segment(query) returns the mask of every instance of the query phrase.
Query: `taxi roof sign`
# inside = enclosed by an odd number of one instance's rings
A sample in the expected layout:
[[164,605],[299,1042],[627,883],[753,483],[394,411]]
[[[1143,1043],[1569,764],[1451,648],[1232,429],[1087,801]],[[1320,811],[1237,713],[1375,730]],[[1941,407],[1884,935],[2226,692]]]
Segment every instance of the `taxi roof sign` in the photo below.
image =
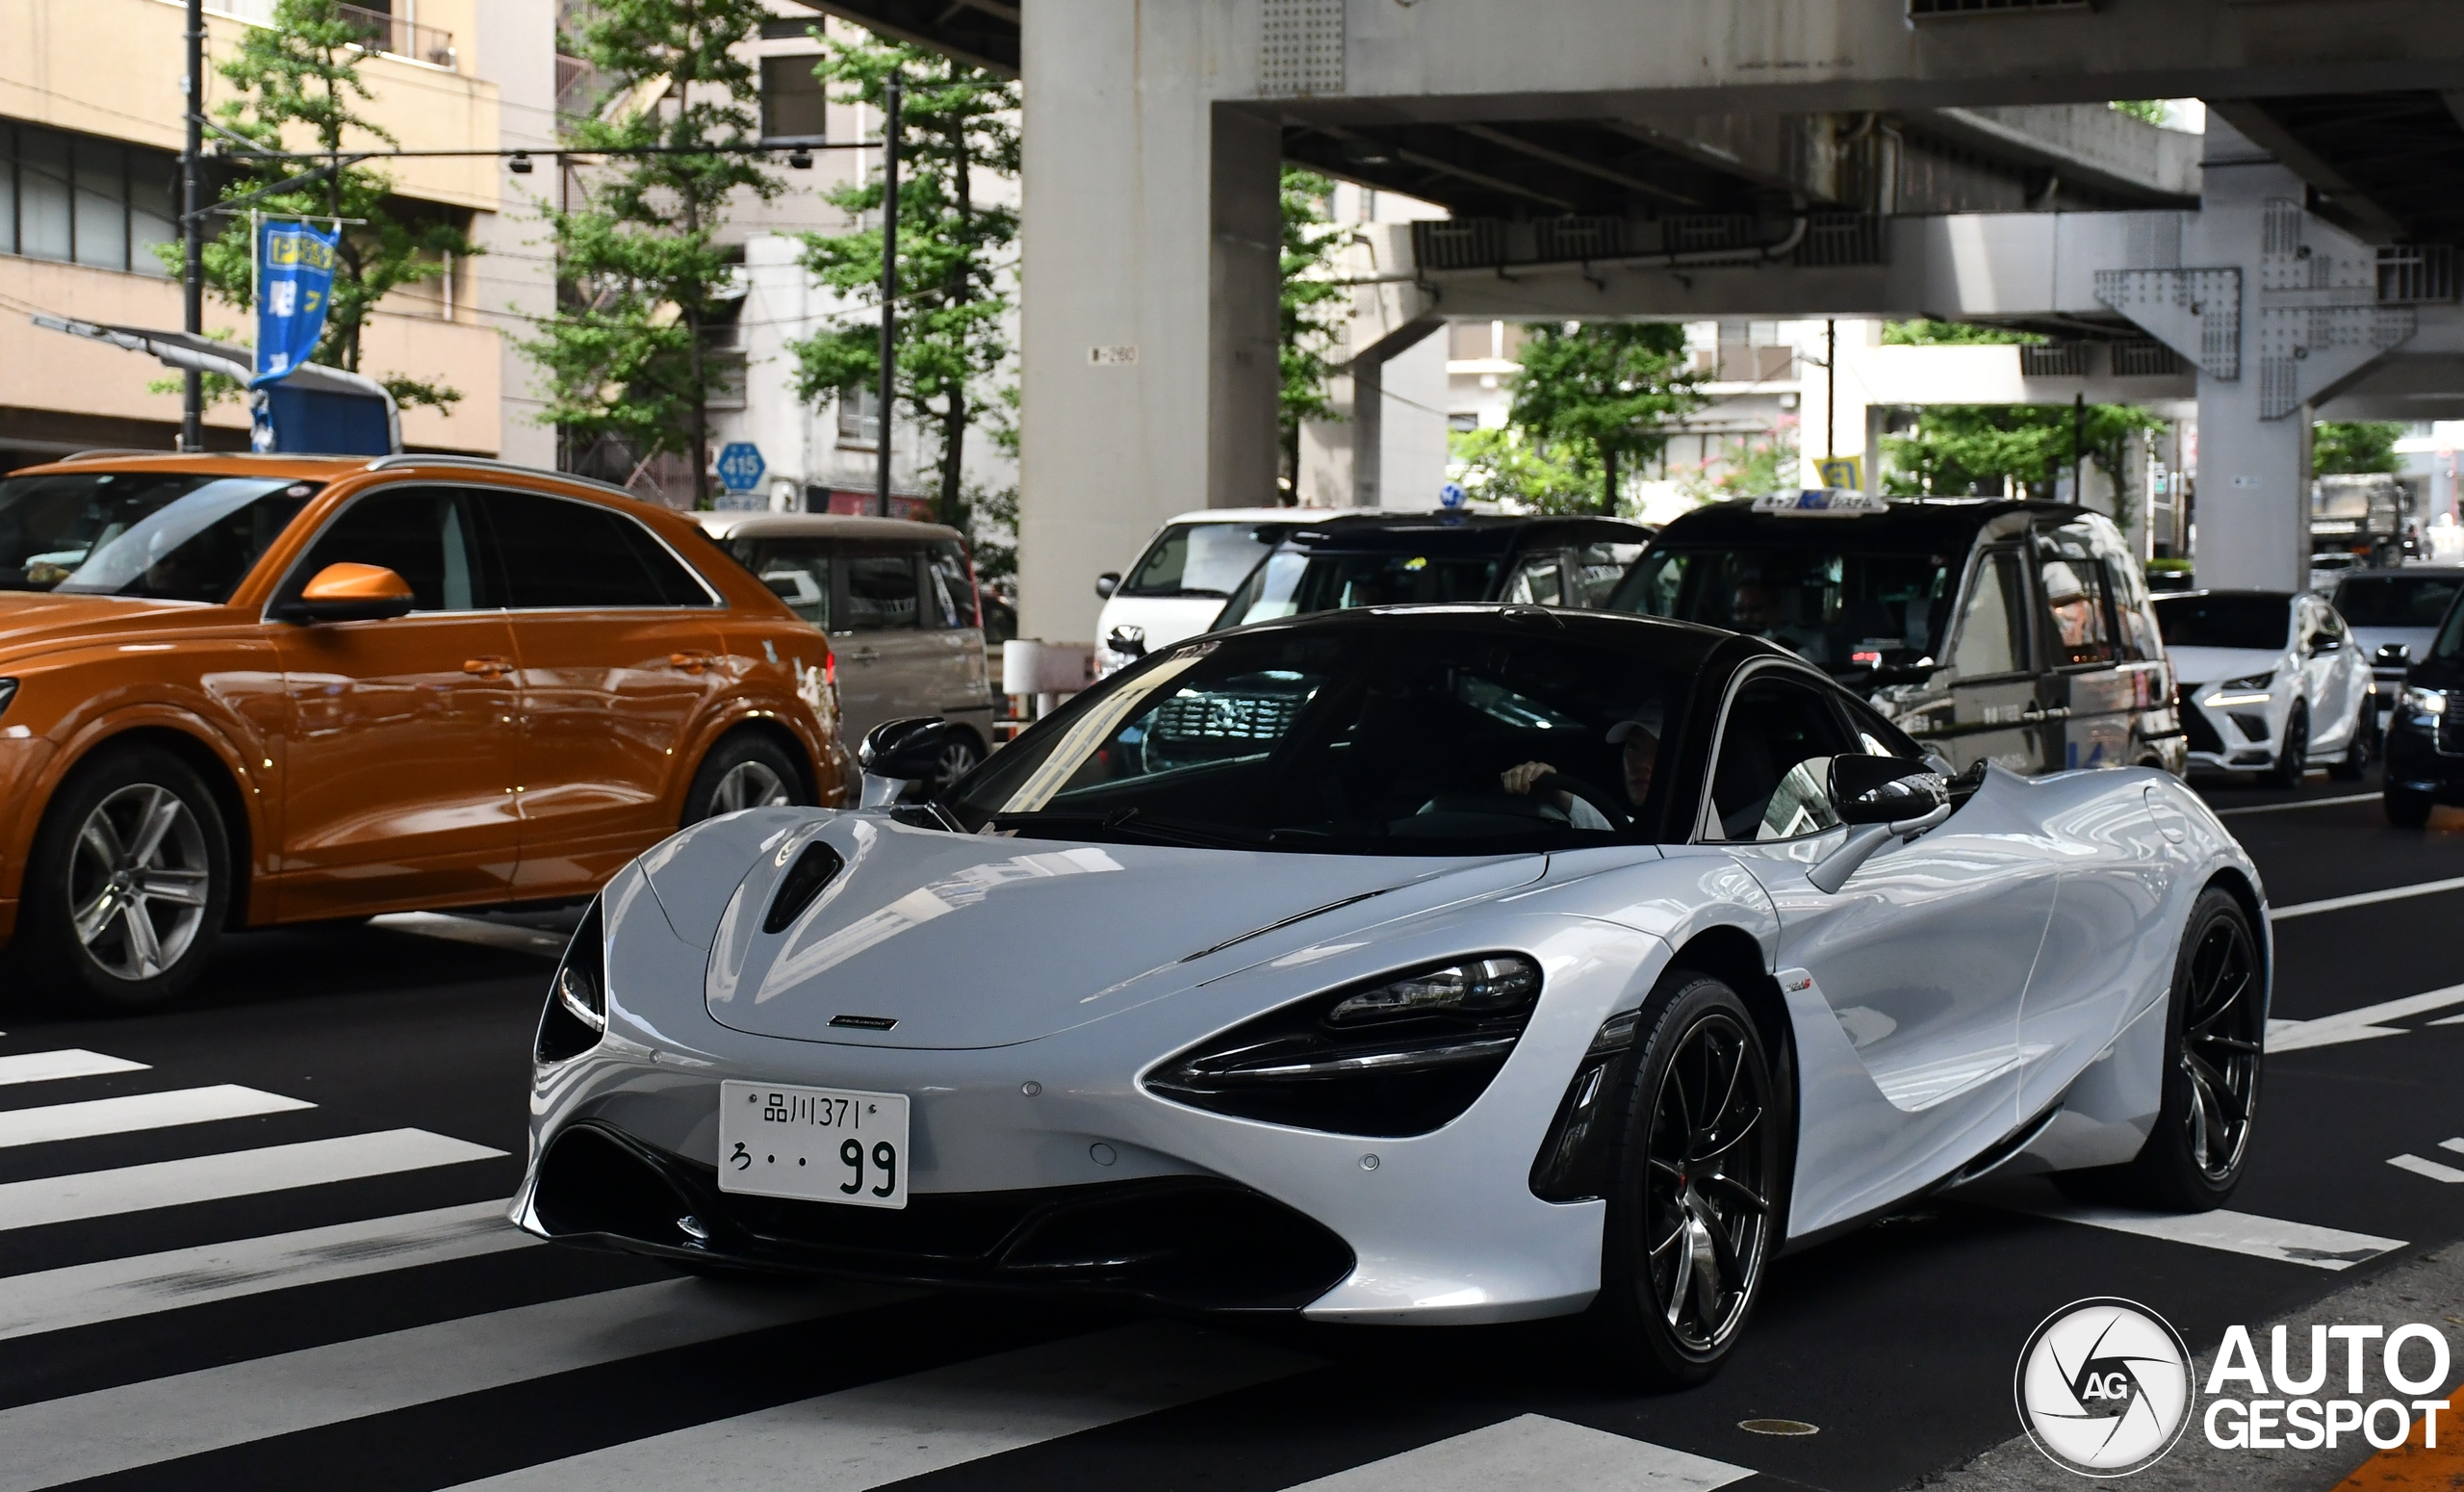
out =
[[1818,488],[1768,495],[1755,499],[1752,505],[1754,512],[1816,517],[1848,517],[1881,513],[1887,510],[1887,502],[1881,497],[1849,489]]

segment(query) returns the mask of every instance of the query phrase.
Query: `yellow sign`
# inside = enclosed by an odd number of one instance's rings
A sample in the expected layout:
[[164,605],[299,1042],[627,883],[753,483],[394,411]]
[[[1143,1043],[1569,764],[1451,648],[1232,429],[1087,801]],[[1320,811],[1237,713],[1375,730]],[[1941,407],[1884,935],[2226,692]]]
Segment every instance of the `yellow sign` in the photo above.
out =
[[1863,486],[1861,456],[1845,456],[1823,459],[1816,462],[1822,486],[1834,489],[1861,490]]

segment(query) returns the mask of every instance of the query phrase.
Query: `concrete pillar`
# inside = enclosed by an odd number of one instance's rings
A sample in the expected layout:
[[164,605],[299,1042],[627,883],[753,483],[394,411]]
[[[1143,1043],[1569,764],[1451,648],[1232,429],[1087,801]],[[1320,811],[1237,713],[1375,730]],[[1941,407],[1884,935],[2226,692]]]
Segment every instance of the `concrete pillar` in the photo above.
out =
[[1023,120],[1020,518],[1020,623],[1023,635],[1060,642],[1091,639],[1100,604],[1091,587],[1096,574],[1125,567],[1162,520],[1187,508],[1273,502],[1276,362],[1277,134],[1274,124],[1210,104],[1207,79],[1216,44],[1204,7],[1156,7],[1134,0],[1040,0],[1022,25]]

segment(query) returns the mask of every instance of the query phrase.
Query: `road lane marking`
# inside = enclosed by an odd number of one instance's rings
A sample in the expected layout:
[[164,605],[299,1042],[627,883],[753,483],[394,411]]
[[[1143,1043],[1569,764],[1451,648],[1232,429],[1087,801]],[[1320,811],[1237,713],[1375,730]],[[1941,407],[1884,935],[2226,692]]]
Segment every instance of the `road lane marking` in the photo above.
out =
[[2440,1147],[2460,1153],[2464,1153],[2464,1138],[2450,1138],[2440,1142]]
[[2271,1054],[2405,1034],[2406,1028],[2381,1024],[2464,1003],[2464,985],[2457,985],[2306,1020],[2270,1020],[2264,1040],[2265,1050]]
[[2438,1182],[2452,1184],[2464,1183],[2464,1170],[2406,1153],[2390,1158],[2386,1164]]
[[0,1112],[0,1148],[127,1133],[179,1125],[311,1109],[314,1103],[227,1084],[152,1093],[135,1094]]
[[1554,1492],[1707,1492],[1756,1474],[1749,1469],[1537,1414],[1525,1415],[1300,1484],[1288,1492],[1492,1492],[1498,1488],[1543,1487]]
[[859,1492],[1311,1370],[1318,1360],[1222,1333],[1160,1321],[1107,1330],[1065,1341],[1024,1348],[626,1443],[465,1484],[460,1492],[552,1492],[585,1486],[596,1492],[663,1492],[685,1485],[713,1492],[808,1486]]
[[867,1287],[804,1292],[733,1292],[698,1280],[676,1279],[502,1310],[0,1410],[0,1442],[13,1448],[0,1462],[0,1492],[25,1492],[734,1335],[906,1298],[907,1292]]
[[0,1086],[134,1071],[147,1070],[149,1066],[78,1048],[0,1057]]
[[2317,799],[2242,807],[2212,810],[2220,817],[2274,812],[2295,810],[2379,801],[2383,794],[2372,792]]
[[2435,1026],[2464,1025],[2464,1016],[2455,1016],[2439,1018],[2426,1023]]
[[505,1201],[497,1200],[78,1265],[0,1278],[0,1341],[289,1288],[495,1252],[540,1243],[505,1221]]
[[247,1196],[500,1157],[504,1151],[416,1129],[406,1128],[0,1184],[0,1231]]
[[2312,901],[2270,910],[2271,922],[2278,922],[2318,913],[2445,892],[2464,888],[2464,876]]
[[560,959],[569,939],[564,936],[534,929],[437,913],[415,912],[378,915],[370,920],[374,927],[497,949]]
[[2035,1215],[2112,1230],[2338,1272],[2405,1245],[2404,1241],[2222,1210],[2184,1215],[2155,1214],[2126,1209],[2063,1202],[2025,1205],[2022,1209]]

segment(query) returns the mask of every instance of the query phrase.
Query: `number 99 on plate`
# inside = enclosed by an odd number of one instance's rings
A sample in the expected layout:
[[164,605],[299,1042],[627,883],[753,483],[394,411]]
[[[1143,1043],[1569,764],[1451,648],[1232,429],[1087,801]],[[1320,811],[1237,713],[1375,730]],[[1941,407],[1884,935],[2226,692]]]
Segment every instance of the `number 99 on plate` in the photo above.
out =
[[907,1205],[910,1108],[908,1095],[730,1080],[722,1084],[719,1119],[719,1183],[723,1192],[878,1208],[903,1209]]

